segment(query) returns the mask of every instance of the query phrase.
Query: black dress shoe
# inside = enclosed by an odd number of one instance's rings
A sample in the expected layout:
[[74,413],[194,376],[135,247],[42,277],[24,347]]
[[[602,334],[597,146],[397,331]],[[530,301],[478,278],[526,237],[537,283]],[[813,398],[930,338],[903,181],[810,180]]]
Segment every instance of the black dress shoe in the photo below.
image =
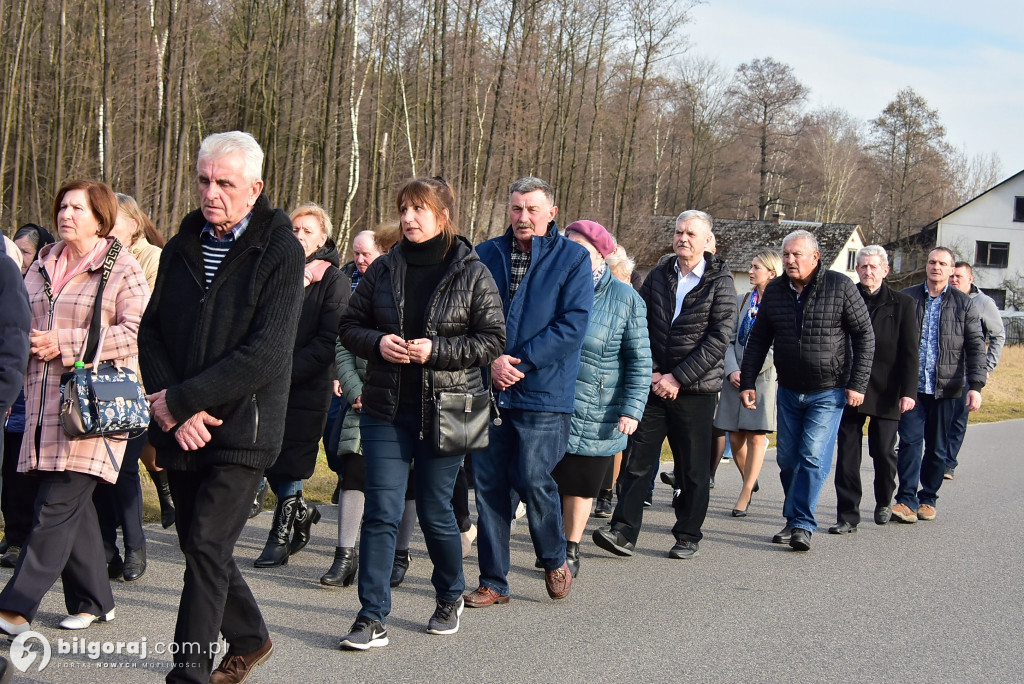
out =
[[830,527],[828,530],[829,534],[843,535],[857,532],[857,525],[844,521]]
[[878,525],[884,525],[888,523],[892,516],[892,509],[888,506],[880,506],[875,508],[874,515],[874,522]]
[[123,579],[127,582],[138,580],[145,572],[147,568],[146,552],[144,548],[136,550],[128,550],[126,552],[123,564]]
[[675,476],[673,472],[665,471],[660,472],[660,478],[663,483],[675,489]]
[[788,544],[790,541],[794,530],[788,525],[787,525],[778,533],[773,536],[772,543],[779,544]]
[[619,556],[630,556],[634,555],[634,544],[630,542],[617,530],[613,530],[609,525],[605,527],[596,529],[592,535],[592,539],[597,546],[609,552]]
[[9,568],[15,568],[21,553],[21,547],[16,545],[9,545],[7,551],[0,558],[0,567]]
[[698,543],[689,541],[679,541],[669,550],[668,555],[669,557],[675,559],[690,559],[697,555],[698,555]]
[[793,529],[789,544],[793,550],[804,552],[809,550],[811,546],[810,540],[811,538],[811,533],[807,530],[800,528]]

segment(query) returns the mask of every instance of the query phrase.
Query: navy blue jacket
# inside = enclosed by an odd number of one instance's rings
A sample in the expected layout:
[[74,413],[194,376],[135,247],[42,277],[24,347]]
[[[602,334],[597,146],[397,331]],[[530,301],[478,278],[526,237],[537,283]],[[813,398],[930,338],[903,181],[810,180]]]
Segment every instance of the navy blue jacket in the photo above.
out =
[[[0,417],[4,416],[17,398],[23,387],[29,352],[29,332],[32,320],[27,293],[21,273],[15,263],[6,254],[6,249],[0,236],[0,302],[4,302],[0,310],[0,372]],[[17,459],[16,453],[13,458]]]
[[575,388],[580,362],[580,354],[593,302],[594,290],[589,254],[583,247],[567,239],[559,232],[555,222],[550,222],[548,236],[533,236],[531,264],[513,299],[509,300],[509,289],[513,233],[511,225],[504,235],[477,245],[477,254],[491,272],[500,293],[506,318],[507,339],[505,353],[522,361],[516,368],[527,376],[496,396],[499,406],[505,408],[565,413],[573,413]]

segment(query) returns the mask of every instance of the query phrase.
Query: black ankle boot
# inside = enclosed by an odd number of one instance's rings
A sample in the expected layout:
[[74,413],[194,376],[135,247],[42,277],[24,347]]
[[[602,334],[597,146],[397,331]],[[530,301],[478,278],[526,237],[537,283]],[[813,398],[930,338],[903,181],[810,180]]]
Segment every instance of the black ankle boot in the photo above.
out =
[[290,554],[297,553],[306,546],[310,538],[311,526],[319,522],[321,518],[321,514],[314,504],[312,505],[305,501],[301,491],[297,494],[298,501],[293,528],[294,532],[289,547]]
[[336,547],[333,564],[320,579],[321,584],[329,586],[350,586],[355,579],[358,567],[358,551],[354,548]]
[[411,556],[409,550],[403,550],[396,551],[390,579],[390,585],[392,588],[397,587],[402,583],[411,563]]
[[579,543],[575,542],[567,541],[566,546],[566,556],[569,569],[573,578],[577,576],[580,566]]
[[254,566],[258,568],[273,567],[286,564],[288,559],[289,551],[289,535],[295,520],[298,500],[298,494],[278,500],[267,542],[261,554],[254,562]]
[[161,514],[161,523],[164,530],[175,524],[175,509],[171,495],[167,473],[164,469],[157,471],[148,471],[157,490],[159,503]]

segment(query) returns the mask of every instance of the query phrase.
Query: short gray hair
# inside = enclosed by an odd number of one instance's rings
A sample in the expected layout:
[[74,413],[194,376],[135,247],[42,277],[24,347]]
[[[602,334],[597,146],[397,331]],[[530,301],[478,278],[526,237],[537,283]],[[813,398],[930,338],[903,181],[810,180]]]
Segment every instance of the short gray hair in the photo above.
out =
[[814,234],[805,230],[796,230],[785,236],[782,242],[782,249],[785,250],[785,243],[796,240],[804,240],[808,241],[815,251],[820,252],[820,248],[817,240]]
[[510,185],[509,192],[509,197],[516,193],[525,194],[538,190],[542,191],[553,207],[555,203],[553,187],[547,182],[537,177],[524,177],[517,180]]
[[197,173],[200,162],[204,160],[219,159],[234,153],[241,153],[244,161],[243,172],[244,179],[250,184],[262,180],[262,172],[264,161],[264,152],[256,140],[251,134],[239,130],[212,134],[206,137],[201,143],[197,157]]
[[860,261],[862,257],[871,257],[875,256],[879,257],[880,261],[883,266],[888,266],[889,264],[886,250],[879,244],[865,246],[858,250],[856,257],[856,264],[860,266]]
[[676,219],[675,225],[677,229],[681,223],[691,220],[696,219],[703,221],[707,226],[709,234],[713,231],[713,219],[710,214],[699,210],[690,209],[682,212]]

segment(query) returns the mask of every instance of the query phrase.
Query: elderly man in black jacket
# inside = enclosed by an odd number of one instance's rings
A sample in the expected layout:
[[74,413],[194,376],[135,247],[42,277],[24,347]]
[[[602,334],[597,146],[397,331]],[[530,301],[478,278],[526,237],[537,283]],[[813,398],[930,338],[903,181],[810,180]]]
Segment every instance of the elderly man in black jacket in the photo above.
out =
[[[948,283],[956,261],[951,251],[944,247],[935,247],[928,255],[925,284],[903,289],[916,302],[916,320],[920,331],[919,366],[916,407],[902,415],[898,429],[900,440],[897,463],[899,484],[892,516],[901,522],[908,523],[935,519],[937,495],[943,481],[954,414],[954,402],[964,401],[969,411],[980,409],[982,401],[980,391],[987,379],[985,342],[979,315],[969,296]],[[965,381],[968,388],[965,398],[963,394]]]
[[[163,250],[153,295],[139,327],[139,357],[152,408],[150,439],[156,448],[158,464],[167,470],[176,512],[177,530],[186,565],[175,633],[174,666],[166,681],[220,684],[244,681],[252,667],[266,660],[273,648],[261,612],[233,557],[233,548],[245,524],[257,485],[281,449],[297,324],[302,301],[304,255],[285,212],[271,207],[262,190],[263,151],[249,133],[234,132],[209,135],[199,147],[196,178],[202,206],[185,217],[179,230]],[[213,647],[222,633],[230,649],[211,676]]]
[[678,216],[673,243],[675,258],[663,259],[647,278],[639,291],[646,304],[653,365],[651,388],[644,414],[633,437],[631,457],[623,475],[620,496],[609,526],[594,531],[593,540],[598,546],[617,555],[632,556],[642,523],[644,501],[666,437],[672,450],[677,494],[673,502],[677,519],[672,531],[677,543],[668,551],[671,558],[686,559],[696,556],[709,501],[710,467],[708,456],[712,446],[712,426],[717,396],[724,380],[724,359],[735,324],[736,314],[734,282],[726,264],[706,249],[712,228],[712,217],[704,212],[689,209]]
[[892,498],[896,487],[896,440],[900,414],[914,409],[918,376],[919,329],[917,324],[914,300],[907,295],[891,289],[884,280],[889,271],[887,254],[880,245],[871,245],[858,250],[856,268],[860,282],[858,288],[867,306],[876,342],[868,387],[862,405],[845,407],[839,428],[835,486],[837,494],[837,524],[829,528],[831,534],[855,533],[860,520],[859,506],[862,494],[860,471],[864,424],[869,416],[868,435],[869,452],[874,464],[875,524],[885,525],[891,517]]
[[811,535],[818,526],[814,514],[819,495],[830,470],[839,423],[845,406],[861,406],[867,388],[874,351],[874,335],[864,301],[851,279],[822,265],[817,240],[809,231],[797,230],[783,239],[783,262],[786,272],[768,284],[742,360],[740,387],[742,404],[748,408],[756,407],[755,381],[770,347],[774,344],[774,361],[779,377],[777,405],[778,419],[777,456],[785,498],[783,513],[788,522],[773,538],[773,543],[787,543],[796,551],[809,551]]

